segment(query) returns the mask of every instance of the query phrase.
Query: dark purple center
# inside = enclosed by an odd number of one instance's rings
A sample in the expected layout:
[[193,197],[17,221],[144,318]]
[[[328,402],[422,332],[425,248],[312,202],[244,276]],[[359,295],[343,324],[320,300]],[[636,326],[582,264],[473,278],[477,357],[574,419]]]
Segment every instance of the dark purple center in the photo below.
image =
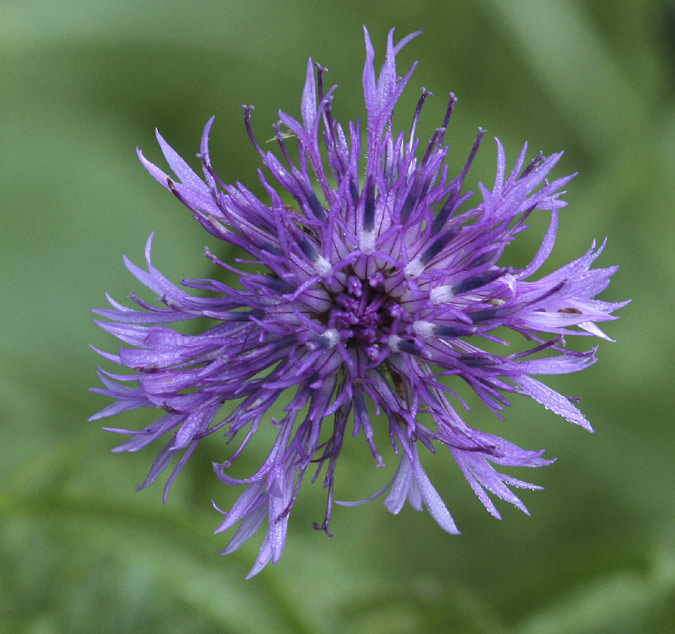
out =
[[351,341],[351,343],[372,346],[382,342],[382,338],[390,331],[394,304],[389,296],[368,283],[364,284],[357,276],[350,276],[346,289],[333,297],[334,306],[329,313],[328,326],[337,329],[340,333],[343,341]]

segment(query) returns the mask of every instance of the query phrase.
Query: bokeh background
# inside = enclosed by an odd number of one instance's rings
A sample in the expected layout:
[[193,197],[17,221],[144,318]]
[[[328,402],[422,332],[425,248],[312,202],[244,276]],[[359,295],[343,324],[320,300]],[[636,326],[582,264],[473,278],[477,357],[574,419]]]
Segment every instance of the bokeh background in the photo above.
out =
[[[4,0],[0,6],[0,252],[2,277],[0,349],[0,633],[338,633],[630,634],[672,632],[675,573],[673,494],[673,236],[675,145],[675,5],[665,1],[616,2],[569,0],[392,0],[388,2],[116,0]],[[524,140],[546,153],[566,149],[557,174],[580,171],[570,186],[553,268],[582,254],[594,238],[610,237],[600,265],[622,265],[604,299],[634,301],[607,330],[618,343],[601,342],[600,362],[581,375],[556,377],[555,388],[583,397],[582,407],[598,432],[592,436],[532,404],[516,402],[504,424],[475,407],[468,422],[560,459],[553,467],[516,475],[543,485],[547,491],[523,493],[531,518],[503,503],[501,523],[485,512],[447,454],[429,460],[429,472],[464,534],[445,535],[428,515],[406,509],[394,518],[381,504],[335,509],[332,540],[310,527],[323,515],[323,490],[307,487],[295,507],[283,561],[250,581],[242,580],[256,556],[259,540],[228,557],[216,556],[228,537],[211,535],[221,518],[210,500],[227,509],[239,493],[214,483],[210,463],[225,457],[222,439],[214,438],[191,460],[163,507],[160,485],[135,493],[155,454],[151,448],[134,455],[109,453],[118,439],[86,419],[108,401],[89,392],[99,359],[87,344],[114,351],[117,342],[93,326],[89,309],[105,305],[104,291],[121,300],[140,285],[121,266],[122,253],[140,262],[146,236],[155,229],[154,263],[176,280],[210,273],[201,248],[215,246],[180,204],[143,171],[134,154],[137,145],[159,162],[153,131],[155,125],[185,157],[195,155],[203,122],[215,113],[211,154],[225,181],[241,180],[256,190],[257,156],[245,134],[240,104],[255,103],[254,124],[260,139],[270,138],[278,108],[297,116],[307,56],[329,68],[327,82],[339,84],[334,110],[341,119],[363,116],[360,76],[364,56],[362,24],[368,25],[381,59],[388,28],[426,31],[401,53],[401,65],[421,61],[398,112],[400,125],[408,125],[421,85],[436,93],[423,114],[422,133],[440,125],[449,89],[459,96],[449,135],[455,167],[462,164],[479,125],[502,139],[512,160]],[[392,475],[374,468],[360,437],[340,458],[337,497],[365,498]],[[469,182],[493,178],[495,145],[487,139]],[[546,222],[542,216],[514,250],[514,258],[531,256]],[[148,411],[119,422],[120,426],[146,425],[154,414]],[[264,445],[245,458],[251,471],[265,457]]]

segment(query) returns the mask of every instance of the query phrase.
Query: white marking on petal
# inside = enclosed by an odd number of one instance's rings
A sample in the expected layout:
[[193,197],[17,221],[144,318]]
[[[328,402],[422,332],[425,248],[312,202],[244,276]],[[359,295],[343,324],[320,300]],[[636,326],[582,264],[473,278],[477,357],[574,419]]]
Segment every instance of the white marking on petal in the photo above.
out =
[[430,292],[430,299],[433,304],[438,304],[447,302],[454,297],[451,286],[438,286],[440,287],[433,288]]
[[322,277],[326,276],[332,271],[332,267],[329,261],[323,256],[319,255],[314,264],[315,271]]
[[375,232],[371,230],[372,231],[363,231],[361,236],[360,247],[361,251],[366,254],[370,254],[374,251],[375,243]]
[[387,345],[395,352],[399,352],[399,344],[401,340],[401,338],[397,335],[393,334],[388,337]]
[[413,323],[413,330],[417,335],[422,337],[426,339],[430,337],[434,334],[434,325],[430,322],[422,320],[418,320]]
[[425,266],[421,261],[419,255],[407,264],[404,270],[406,277],[416,277],[424,270]]
[[331,348],[335,346],[340,340],[340,334],[336,329],[332,328],[325,331],[322,336],[328,340],[328,344]]

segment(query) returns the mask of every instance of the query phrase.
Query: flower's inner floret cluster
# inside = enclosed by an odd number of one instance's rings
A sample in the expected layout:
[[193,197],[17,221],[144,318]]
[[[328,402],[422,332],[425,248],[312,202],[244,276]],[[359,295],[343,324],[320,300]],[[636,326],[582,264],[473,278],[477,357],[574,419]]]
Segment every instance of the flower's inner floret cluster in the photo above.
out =
[[[540,488],[497,471],[493,465],[535,467],[551,464],[539,451],[525,450],[501,438],[470,427],[457,412],[456,382],[463,382],[500,418],[513,393],[527,396],[574,423],[591,429],[575,402],[547,387],[533,376],[579,371],[595,361],[595,349],[580,353],[566,348],[565,335],[608,337],[596,326],[625,304],[596,300],[617,268],[591,269],[602,249],[592,248],[577,260],[539,279],[532,279],[554,248],[562,190],[572,177],[547,180],[561,153],[526,161],[527,145],[508,171],[504,150],[497,140],[497,172],[493,186],[478,185],[479,197],[463,184],[485,132],[480,130],[469,156],[460,169],[448,164],[445,135],[456,98],[452,95],[442,124],[423,149],[415,133],[422,106],[431,93],[423,90],[409,131],[394,132],[393,110],[415,66],[400,78],[395,57],[415,33],[395,45],[391,32],[382,71],[376,76],[373,49],[367,33],[363,82],[367,119],[363,138],[358,120],[343,127],[332,115],[333,88],[324,93],[324,69],[309,61],[299,121],[282,112],[276,130],[278,153],[263,150],[252,131],[250,107],[245,107],[245,126],[262,162],[258,196],[241,184],[227,185],[213,171],[207,146],[212,119],[205,128],[199,155],[203,176],[198,176],[159,134],[157,138],[174,177],[139,155],[148,172],[187,206],[209,234],[245,252],[257,272],[243,272],[207,251],[207,258],[238,278],[234,285],[212,279],[186,280],[178,288],[152,265],[148,240],[145,270],[125,261],[135,277],[158,295],[159,307],[132,296],[138,310],[111,301],[113,308],[96,311],[111,320],[99,324],[131,347],[102,356],[131,370],[131,374],[100,373],[106,388],[95,390],[117,400],[92,418],[101,418],[142,407],[157,408],[164,414],[143,430],[110,429],[131,437],[115,451],[136,451],[163,437],[166,441],[142,486],[152,483],[178,456],[164,493],[205,436],[222,429],[227,442],[240,441],[225,460],[213,466],[220,482],[246,487],[217,530],[237,529],[224,553],[235,551],[267,521],[267,531],[251,576],[282,555],[289,516],[310,466],[329,494],[324,521],[316,527],[328,533],[337,463],[346,435],[364,435],[377,466],[386,464],[374,440],[373,412],[385,416],[388,439],[399,466],[390,482],[380,492],[389,511],[399,513],[406,501],[418,511],[425,507],[446,532],[458,532],[452,517],[421,466],[420,448],[448,450],[488,512],[500,517],[491,495],[527,510],[511,488]],[[525,228],[530,213],[548,210],[551,220],[538,252],[524,269],[500,263],[506,246]],[[235,479],[228,470],[261,425],[276,428],[276,440],[259,470],[248,478]],[[204,333],[183,336],[170,324],[205,318],[212,324]],[[232,404],[229,413],[221,414],[223,404]]]
[[348,285],[344,292],[335,295],[332,299],[333,306],[328,313],[327,327],[337,330],[336,336],[348,346],[359,346],[374,347],[369,356],[377,357],[380,344],[386,343],[386,333],[390,332],[392,322],[396,314],[401,312],[398,304],[392,302],[388,295],[377,289],[377,276],[364,285],[358,277],[351,275],[347,281]]

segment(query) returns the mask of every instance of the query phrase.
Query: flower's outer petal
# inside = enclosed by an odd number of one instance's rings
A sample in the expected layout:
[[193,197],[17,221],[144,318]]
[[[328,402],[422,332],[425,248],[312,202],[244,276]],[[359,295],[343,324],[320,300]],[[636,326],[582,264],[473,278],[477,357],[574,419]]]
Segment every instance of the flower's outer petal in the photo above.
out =
[[384,503],[391,513],[396,514],[400,513],[405,503],[412,480],[413,474],[411,462],[406,453],[404,451],[401,456],[396,474],[391,483],[391,490]]
[[422,466],[416,447],[414,447],[415,459],[414,457],[412,468],[414,480],[419,490],[427,509],[437,523],[447,532],[453,534],[460,534],[456,526],[442,499],[431,483]]
[[513,380],[519,387],[520,393],[527,395],[543,405],[544,407],[565,418],[569,421],[580,426],[593,433],[593,428],[578,408],[573,405],[570,400],[542,383],[530,377],[524,375]]

